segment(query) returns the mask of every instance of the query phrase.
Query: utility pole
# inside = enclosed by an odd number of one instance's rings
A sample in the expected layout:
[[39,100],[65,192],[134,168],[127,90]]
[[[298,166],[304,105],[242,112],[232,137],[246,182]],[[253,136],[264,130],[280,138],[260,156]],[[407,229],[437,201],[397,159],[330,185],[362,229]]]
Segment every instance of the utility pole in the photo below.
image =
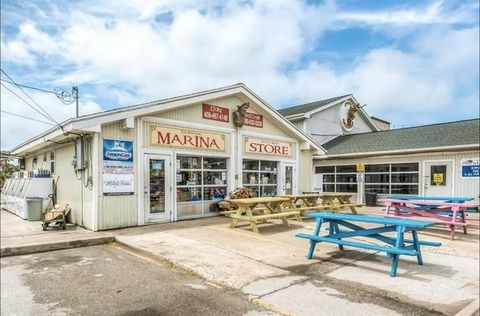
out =
[[54,91],[57,97],[65,104],[71,104],[75,101],[76,109],[76,118],[80,117],[79,116],[79,89],[77,86],[73,86],[72,89],[71,93],[67,92],[66,90],[60,89],[55,89]]
[[72,89],[72,94],[75,99],[76,105],[76,118],[80,117],[79,116],[79,90],[77,86],[73,86]]

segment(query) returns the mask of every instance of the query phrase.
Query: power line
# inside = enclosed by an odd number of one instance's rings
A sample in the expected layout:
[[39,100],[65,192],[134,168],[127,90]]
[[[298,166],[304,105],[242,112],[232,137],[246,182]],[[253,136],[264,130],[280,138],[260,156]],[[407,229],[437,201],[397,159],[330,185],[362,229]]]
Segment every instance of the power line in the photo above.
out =
[[18,114],[6,111],[5,110],[1,110],[2,113],[4,113],[15,116],[30,120],[46,124],[53,126],[55,126],[55,124],[32,118]]
[[17,87],[20,90],[36,105],[37,105],[40,110],[52,121],[58,125],[60,125],[47,111],[43,109],[43,107],[39,104],[26,92],[7,74],[4,70],[0,68],[0,71],[10,79]]
[[27,101],[12,90],[8,87],[2,83],[0,83],[0,85],[7,89],[9,91],[16,96],[31,108],[45,118],[51,121],[51,119],[47,116],[41,112],[33,106]]
[[0,78],[0,80],[17,86],[26,88],[43,92],[48,93],[55,94],[55,95],[57,94],[53,91],[48,90],[40,88],[30,86],[22,84],[15,83],[15,82],[3,79]]

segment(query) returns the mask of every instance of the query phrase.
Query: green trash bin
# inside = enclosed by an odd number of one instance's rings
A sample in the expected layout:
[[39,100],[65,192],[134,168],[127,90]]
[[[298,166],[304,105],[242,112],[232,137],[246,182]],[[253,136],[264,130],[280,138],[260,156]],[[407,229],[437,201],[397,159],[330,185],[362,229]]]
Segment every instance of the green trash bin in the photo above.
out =
[[41,220],[42,210],[43,199],[41,198],[35,198],[31,197],[33,198],[28,198],[26,199],[27,203],[27,219],[31,221],[39,221]]

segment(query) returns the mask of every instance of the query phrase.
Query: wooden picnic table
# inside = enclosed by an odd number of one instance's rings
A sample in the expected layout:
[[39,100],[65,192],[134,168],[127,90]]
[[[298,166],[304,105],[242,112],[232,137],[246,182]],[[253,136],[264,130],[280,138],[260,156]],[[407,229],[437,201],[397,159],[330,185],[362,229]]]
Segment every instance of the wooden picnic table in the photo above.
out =
[[[281,219],[283,224],[289,228],[287,217],[293,216],[299,221],[301,221],[300,212],[296,210],[288,209],[286,204],[289,203],[290,199],[285,197],[258,197],[256,198],[234,199],[229,200],[229,202],[237,205],[239,207],[235,210],[222,213],[226,215],[224,216],[232,217],[231,228],[235,228],[239,221],[248,221],[250,224],[253,232],[259,233],[257,225],[258,224],[266,223],[268,219]],[[264,206],[262,208],[258,208],[259,204]]]
[[345,208],[349,208],[353,214],[357,214],[356,207],[360,207],[364,205],[360,203],[352,203],[351,198],[355,193],[341,192],[324,192],[320,194],[321,203],[324,205],[334,205],[340,209]]
[[[439,242],[420,241],[418,235],[417,230],[427,228],[435,223],[432,222],[404,219],[389,218],[374,216],[346,214],[326,212],[309,213],[307,216],[316,219],[316,226],[313,234],[299,233],[296,237],[308,239],[310,242],[307,258],[311,260],[317,243],[322,242],[334,243],[339,245],[340,250],[344,250],[344,246],[384,252],[392,259],[390,274],[392,277],[396,276],[400,255],[416,256],[418,264],[422,266],[423,262],[420,246],[441,246]],[[354,237],[370,238],[378,241],[375,244],[362,241],[357,241],[345,240]],[[320,236],[321,224],[329,222],[328,235]],[[379,224],[374,228],[365,228],[355,224],[360,223]],[[381,234],[390,232],[397,232],[395,237],[386,236]],[[411,232],[413,239],[405,239],[405,233]],[[347,230],[340,230],[339,225],[349,229]],[[386,245],[379,245],[378,240]]]
[[353,214],[357,214],[355,207],[360,207],[364,204],[356,203],[352,203],[350,200],[354,193],[332,192],[326,192],[324,193],[310,193],[304,194],[282,195],[282,197],[286,197],[290,198],[289,207],[297,210],[301,212],[301,216],[306,211],[310,211],[329,210],[336,211],[345,208],[349,208]]
[[478,207],[478,204],[463,202],[449,202],[456,199],[452,199],[446,202],[442,200],[436,201],[430,197],[428,198],[414,200],[408,199],[398,199],[388,198],[378,200],[385,204],[385,216],[402,218],[417,217],[423,217],[438,224],[446,224],[450,230],[450,239],[454,240],[455,230],[458,225],[463,228],[464,234],[467,234],[467,227],[465,211],[469,208],[473,208]]

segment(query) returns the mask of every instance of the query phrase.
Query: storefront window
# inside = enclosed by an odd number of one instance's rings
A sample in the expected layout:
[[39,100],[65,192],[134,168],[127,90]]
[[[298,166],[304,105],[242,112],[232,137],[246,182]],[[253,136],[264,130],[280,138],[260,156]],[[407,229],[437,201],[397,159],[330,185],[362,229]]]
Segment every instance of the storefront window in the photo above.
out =
[[276,195],[277,191],[277,168],[278,162],[274,161],[265,161],[245,159],[243,161],[243,172],[242,176],[243,180],[243,185],[251,189],[256,196],[271,196]]
[[[177,189],[177,202],[179,202],[178,211],[179,217],[204,215],[206,209],[208,213],[208,206],[210,202],[224,199],[227,192],[227,158],[177,156],[177,169],[179,166],[176,177]],[[201,205],[197,207],[192,206],[188,206],[187,202],[208,203],[205,207]]]
[[413,195],[418,194],[418,190],[419,182],[418,163],[400,163],[396,164],[374,164],[365,166],[365,192],[375,192],[381,194],[411,194]]
[[[409,194],[416,195],[419,191],[419,163],[398,163],[396,164],[369,164],[365,165],[365,173],[364,177],[365,185],[365,191],[369,193],[374,192],[381,194]],[[322,175],[324,192],[357,192],[356,165],[343,165],[341,166],[319,166],[315,167],[315,172]],[[434,172],[441,173],[441,171],[431,169]],[[441,176],[437,176],[438,180]]]
[[340,166],[317,166],[314,172],[322,174],[323,184],[323,192],[357,192],[357,188],[356,165],[342,165]]

